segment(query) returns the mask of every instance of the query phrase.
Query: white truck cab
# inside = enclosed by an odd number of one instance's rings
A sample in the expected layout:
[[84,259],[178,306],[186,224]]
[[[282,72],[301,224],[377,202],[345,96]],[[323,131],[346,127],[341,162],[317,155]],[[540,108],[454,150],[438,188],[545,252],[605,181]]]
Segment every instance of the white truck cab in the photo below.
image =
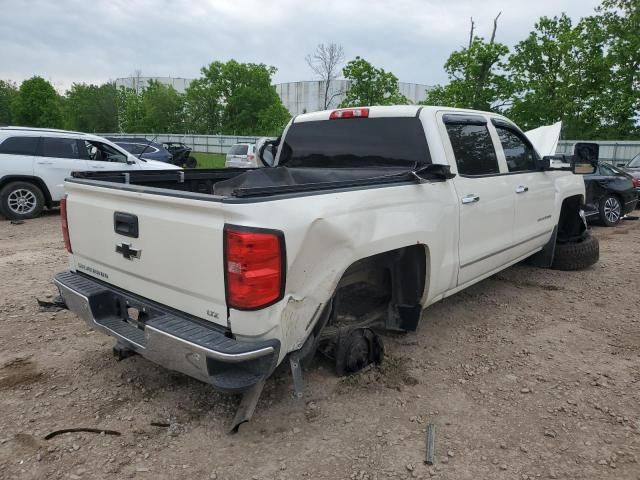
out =
[[[55,281],[69,307],[97,329],[116,338],[119,353],[134,352],[230,392],[246,392],[249,406],[277,365],[289,358],[297,391],[301,388],[300,362],[318,350],[335,359],[338,374],[348,374],[382,358],[380,330],[415,331],[426,307],[526,258],[538,266],[571,269],[585,268],[598,260],[598,245],[587,229],[581,212],[585,191],[584,182],[562,158],[540,157],[525,135],[510,120],[493,113],[441,107],[397,106],[351,108],[303,114],[292,119],[279,140],[259,143],[257,153],[269,168],[171,173],[84,173],[67,180],[61,218],[72,269],[57,276]],[[247,419],[248,406],[238,414],[234,424]],[[574,162],[590,164],[590,159],[577,158]]]
[[64,194],[64,181],[74,171],[175,169],[179,168],[165,163],[138,158],[127,152],[119,146],[103,138],[94,135],[62,130],[15,127],[0,127],[0,212],[8,219],[23,219],[37,217],[44,207],[50,207],[58,203]]

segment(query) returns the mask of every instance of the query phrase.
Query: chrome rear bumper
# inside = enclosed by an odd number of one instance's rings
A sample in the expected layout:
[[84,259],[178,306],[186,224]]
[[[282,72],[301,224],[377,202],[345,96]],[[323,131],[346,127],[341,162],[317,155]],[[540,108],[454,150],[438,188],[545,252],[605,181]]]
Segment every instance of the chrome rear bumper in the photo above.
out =
[[[221,327],[211,325],[207,322],[170,309],[82,274],[71,272],[57,274],[54,280],[68,308],[84,320],[92,328],[115,338],[123,345],[151,361],[171,370],[180,372],[210,384],[221,390],[231,392],[241,392],[250,388],[271,374],[276,365],[280,345],[278,340],[262,341],[254,343],[236,341]],[[129,317],[130,308],[138,312],[138,318],[134,319]]]

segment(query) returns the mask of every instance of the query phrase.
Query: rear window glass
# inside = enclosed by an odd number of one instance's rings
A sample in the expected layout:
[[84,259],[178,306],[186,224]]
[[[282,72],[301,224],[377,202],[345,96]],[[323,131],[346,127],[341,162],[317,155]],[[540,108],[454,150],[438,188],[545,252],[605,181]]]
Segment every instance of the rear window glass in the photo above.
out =
[[233,145],[229,151],[228,153],[232,155],[247,155],[248,149],[248,145]]
[[414,117],[385,117],[381,118],[357,118],[295,123],[291,125],[285,137],[285,141],[281,148],[279,164],[291,167],[347,167],[404,165],[411,167],[417,164],[431,163],[427,144],[423,128],[419,119]]
[[15,136],[17,137],[10,137],[4,140],[0,145],[0,153],[6,154],[23,155],[35,155],[37,148],[39,138],[37,137]]
[[472,176],[494,174],[499,173],[499,168],[496,153],[493,143],[486,125],[464,124],[447,123],[446,126],[454,153],[458,170],[461,175],[470,175]]

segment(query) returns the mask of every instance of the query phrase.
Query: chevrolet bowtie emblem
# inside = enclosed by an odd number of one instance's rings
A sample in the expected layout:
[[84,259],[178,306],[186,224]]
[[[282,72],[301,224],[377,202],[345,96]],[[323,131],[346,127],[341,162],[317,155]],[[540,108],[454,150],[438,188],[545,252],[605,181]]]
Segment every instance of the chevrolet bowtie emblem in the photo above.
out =
[[141,249],[135,249],[131,244],[123,243],[116,246],[115,251],[123,256],[125,259],[132,260],[135,258],[141,258]]

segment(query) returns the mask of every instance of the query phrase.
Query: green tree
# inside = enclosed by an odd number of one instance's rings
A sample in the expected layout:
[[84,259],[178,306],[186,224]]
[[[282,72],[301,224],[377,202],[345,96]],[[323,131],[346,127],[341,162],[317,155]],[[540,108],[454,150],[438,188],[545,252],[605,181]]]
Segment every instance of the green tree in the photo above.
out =
[[184,96],[179,94],[172,85],[168,86],[156,81],[151,80],[148,85],[141,93],[141,101],[142,113],[141,126],[145,131],[155,133],[162,133],[179,132],[184,130],[183,113],[184,115]]
[[187,120],[189,128],[192,132],[206,134],[219,134],[222,129],[221,122],[222,112],[224,108],[222,93],[222,86],[223,82],[221,70],[222,62],[214,62],[209,65],[201,69],[201,77],[192,81],[186,91],[186,104]]
[[199,133],[216,133],[242,135],[269,135],[280,133],[290,116],[282,104],[270,80],[276,69],[263,64],[241,63],[231,60],[225,63],[216,61],[201,69],[202,77],[193,81],[186,92],[186,107],[190,128]]
[[393,73],[387,72],[381,68],[377,68],[363,58],[358,56],[354,59],[347,63],[343,69],[343,73],[346,79],[350,80],[351,84],[343,101],[341,102],[340,107],[407,104],[408,100],[405,96],[400,93],[398,86],[398,79]]
[[18,91],[15,82],[0,80],[0,124],[11,124],[12,122],[11,108]]
[[118,130],[122,132],[133,133],[146,133],[144,121],[144,111],[142,101],[142,95],[137,93],[135,89],[121,87],[117,93],[118,117],[119,126]]
[[438,85],[427,91],[426,99],[422,103],[428,105],[439,105],[462,108],[470,108],[487,111],[492,110],[501,111],[508,102],[511,90],[511,85],[505,74],[505,58],[509,51],[507,46],[495,41],[498,16],[494,20],[494,29],[489,41],[474,35],[475,24],[471,20],[471,26],[468,47],[452,52],[444,66],[450,82],[446,86]]
[[602,122],[608,107],[603,101],[609,80],[612,66],[605,53],[607,37],[598,18],[587,17],[574,26],[569,16],[563,15],[552,18],[543,17],[535,24],[535,28],[524,41],[517,44],[509,61],[510,74],[514,87],[513,103],[507,114],[523,128],[531,128],[563,120],[563,137],[568,138],[597,138],[602,136]]
[[118,130],[118,119],[117,90],[114,84],[107,83],[100,86],[74,83],[66,93],[64,105],[64,122],[65,128],[97,133],[114,132]]
[[291,115],[278,97],[278,101],[273,101],[271,105],[264,109],[258,114],[255,135],[273,136],[277,136],[281,134],[284,128],[291,117]]
[[605,93],[606,115],[602,123],[602,134],[608,138],[633,139],[640,139],[640,127],[638,123],[640,116],[640,4],[637,0],[604,0],[598,11],[597,21],[605,30],[608,37],[607,46],[607,52],[611,67]]
[[63,120],[61,109],[61,98],[50,83],[39,76],[35,76],[22,83],[14,100],[12,106],[12,122],[19,125],[24,126],[50,128],[62,128]]

